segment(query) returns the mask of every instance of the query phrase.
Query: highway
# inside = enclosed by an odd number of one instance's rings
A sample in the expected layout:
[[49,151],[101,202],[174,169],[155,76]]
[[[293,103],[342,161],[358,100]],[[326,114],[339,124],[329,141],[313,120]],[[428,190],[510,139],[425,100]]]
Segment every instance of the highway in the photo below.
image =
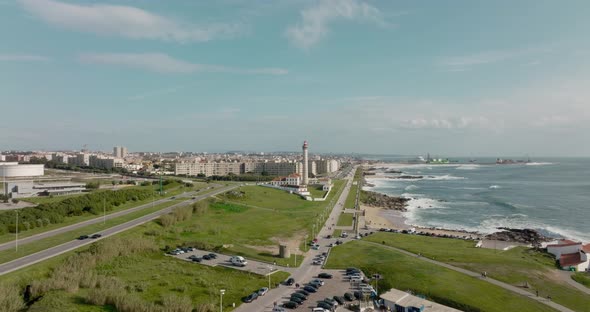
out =
[[[348,173],[346,177],[347,183],[343,191],[337,201],[330,215],[316,238],[318,239],[318,244],[322,247],[318,250],[309,249],[304,255],[305,259],[298,268],[294,270],[291,276],[297,283],[302,284],[309,281],[317,276],[317,274],[323,271],[321,266],[312,264],[313,258],[323,252],[328,252],[330,248],[326,246],[336,239],[326,239],[325,237],[333,232],[327,228],[334,224],[336,224],[341,213],[352,184],[353,177],[357,167],[355,165]],[[294,291],[294,287],[281,285],[277,288],[274,288],[265,295],[250,303],[243,303],[234,311],[241,312],[249,312],[272,311],[275,302],[279,305],[286,300],[284,298]]]
[[[106,215],[106,217],[101,216],[95,218],[59,228],[19,239],[19,246],[32,242],[77,229],[82,228],[86,226],[103,222],[103,219],[108,220],[129,214],[130,213],[147,208],[170,201],[170,196],[150,203],[127,209]],[[0,251],[15,248],[15,241],[12,241],[0,244]],[[196,196],[191,192],[186,192],[175,196],[179,198],[182,197]]]
[[[200,200],[231,190],[241,185],[233,185],[224,187],[212,192],[198,196],[194,196],[195,198],[171,206],[116,226],[101,231],[102,237],[98,239],[77,240],[74,237],[72,241],[50,248],[0,265],[0,275],[2,275],[56,256],[75,249],[92,243],[104,238],[132,228],[157,218],[161,215],[168,213],[178,207],[189,205]],[[82,227],[93,223],[85,223]],[[68,232],[66,230],[58,233]],[[191,193],[184,193],[185,196]],[[59,234],[54,233],[48,236]],[[103,218],[99,218],[99,223]],[[162,201],[167,201],[170,199],[166,199]],[[70,231],[75,228],[69,228]],[[97,220],[93,218],[91,221]]]

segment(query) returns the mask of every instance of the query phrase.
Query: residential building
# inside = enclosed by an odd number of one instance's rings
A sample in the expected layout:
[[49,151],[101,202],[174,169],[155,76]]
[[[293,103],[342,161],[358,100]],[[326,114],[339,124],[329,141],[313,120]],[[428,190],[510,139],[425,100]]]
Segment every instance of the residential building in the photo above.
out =
[[91,167],[104,169],[109,170],[113,169],[114,168],[122,168],[124,164],[123,160],[119,158],[102,158],[98,156],[94,155],[92,155],[89,160],[89,164]]
[[115,146],[113,149],[113,157],[118,158],[125,158],[127,155],[128,151],[126,147],[119,146]]
[[590,244],[583,245],[582,243],[569,240],[560,240],[555,243],[546,245],[547,252],[553,254],[560,265],[561,269],[570,271],[590,271]]
[[90,166],[90,155],[85,153],[79,153],[71,157],[68,158],[68,164],[80,167]]

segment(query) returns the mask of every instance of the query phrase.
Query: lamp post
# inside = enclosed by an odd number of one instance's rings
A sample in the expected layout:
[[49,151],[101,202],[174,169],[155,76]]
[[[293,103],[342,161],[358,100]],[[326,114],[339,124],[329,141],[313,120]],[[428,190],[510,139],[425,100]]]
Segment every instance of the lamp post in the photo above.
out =
[[269,265],[268,268],[269,268],[268,281],[269,285],[268,283],[269,286],[268,287],[270,291],[271,287],[271,275],[273,272],[273,266]]
[[379,274],[373,274],[373,278],[375,281],[375,291],[377,295],[379,294],[378,291],[378,281],[383,277]]
[[16,211],[16,229],[15,233],[16,235],[15,244],[16,248],[16,252],[18,252],[18,232],[19,228],[18,221],[18,208]]
[[225,289],[221,289],[220,292],[220,312],[223,312],[223,296],[225,292]]

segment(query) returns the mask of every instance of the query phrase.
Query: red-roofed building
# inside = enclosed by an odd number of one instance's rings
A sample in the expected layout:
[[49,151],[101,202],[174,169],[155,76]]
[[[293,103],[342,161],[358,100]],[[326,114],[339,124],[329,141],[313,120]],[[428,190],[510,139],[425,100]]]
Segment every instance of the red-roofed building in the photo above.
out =
[[580,271],[590,271],[590,263],[588,255],[590,255],[590,244],[582,245],[582,243],[569,240],[561,240],[554,244],[547,245],[547,252],[553,254],[559,262],[560,267],[565,270]]

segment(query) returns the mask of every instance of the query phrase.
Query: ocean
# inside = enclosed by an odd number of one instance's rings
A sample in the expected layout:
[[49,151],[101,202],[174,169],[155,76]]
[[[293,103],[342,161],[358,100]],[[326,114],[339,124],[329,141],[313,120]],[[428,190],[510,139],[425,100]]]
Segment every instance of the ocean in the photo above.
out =
[[[386,164],[388,168],[402,171],[404,175],[423,176],[417,179],[389,179],[399,175],[377,170],[378,178],[367,177],[367,181],[375,186],[364,189],[391,195],[412,198],[404,215],[408,224],[427,227],[435,227],[492,233],[499,227],[535,229],[546,235],[581,240],[586,242],[590,241],[590,159],[563,158],[565,159],[536,159],[528,164],[493,165],[494,159],[478,159],[476,163],[469,163],[467,159],[459,160],[462,164],[435,165],[425,164]],[[382,157],[371,160],[394,161],[398,159]]]

